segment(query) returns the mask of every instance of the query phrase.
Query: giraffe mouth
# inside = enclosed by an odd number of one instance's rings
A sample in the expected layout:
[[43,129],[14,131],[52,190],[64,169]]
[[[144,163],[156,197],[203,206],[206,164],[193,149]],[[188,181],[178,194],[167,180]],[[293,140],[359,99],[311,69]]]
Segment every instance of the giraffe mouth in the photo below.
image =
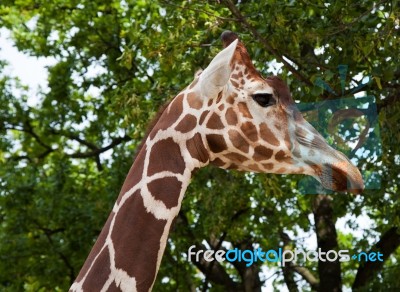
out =
[[347,191],[354,194],[360,194],[364,189],[364,183],[360,171],[354,166],[348,162],[341,162],[333,164],[326,164],[322,165],[321,169],[318,176],[324,188],[330,189],[334,191],[345,192]]

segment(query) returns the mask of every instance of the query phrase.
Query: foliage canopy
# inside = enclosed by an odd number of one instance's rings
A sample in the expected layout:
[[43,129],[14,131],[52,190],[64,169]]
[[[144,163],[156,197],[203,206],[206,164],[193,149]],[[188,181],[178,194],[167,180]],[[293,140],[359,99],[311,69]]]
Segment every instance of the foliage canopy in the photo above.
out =
[[[209,167],[198,172],[188,191],[170,239],[154,291],[169,291],[196,289],[226,292],[228,288],[258,290],[269,276],[277,289],[285,284],[290,291],[348,287],[363,290],[399,288],[400,202],[399,198],[400,136],[397,126],[400,122],[399,45],[399,10],[395,1],[276,1],[272,0],[210,1],[28,0],[0,2],[0,27],[8,29],[18,50],[35,57],[53,57],[56,63],[48,69],[48,88],[37,89],[35,97],[17,78],[0,74],[0,288],[5,291],[29,291],[66,290],[75,278],[110,210],[132,161],[132,157],[149,121],[160,106],[188,84],[197,70],[204,67],[220,49],[219,35],[226,29],[238,32],[259,70],[266,76],[278,72],[289,85],[295,99],[306,103],[341,97],[354,98],[352,91],[360,82],[360,76],[371,76],[371,81],[361,91],[376,98],[382,148],[382,156],[361,158],[358,165],[364,172],[373,169],[381,175],[380,189],[365,190],[362,196],[355,197],[345,194],[321,195],[301,195],[296,184],[296,176],[259,175],[225,171]],[[184,255],[191,244],[216,248],[223,241],[234,247],[248,248],[258,244],[266,249],[287,248],[308,249],[304,235],[313,238],[319,249],[380,250],[386,255],[384,263],[335,263],[331,265],[303,262],[284,268],[272,264],[247,268],[242,264],[205,265],[188,263]],[[349,66],[343,90],[337,67],[342,64]],[[369,219],[371,225],[364,229],[355,219],[360,215]],[[324,80],[339,96],[317,85],[317,80]],[[336,230],[335,224],[339,219],[346,224],[348,230]],[[6,60],[1,60],[0,71],[6,67]]]

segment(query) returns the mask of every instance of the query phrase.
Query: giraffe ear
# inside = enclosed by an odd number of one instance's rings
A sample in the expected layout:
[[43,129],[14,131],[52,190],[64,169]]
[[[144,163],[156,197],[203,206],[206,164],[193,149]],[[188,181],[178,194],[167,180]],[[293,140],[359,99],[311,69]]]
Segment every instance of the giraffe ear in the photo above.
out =
[[237,39],[227,47],[215,56],[214,58],[205,70],[201,73],[199,81],[202,95],[210,98],[215,98],[218,94],[228,82],[231,74],[231,66],[230,64],[236,48],[238,41]]

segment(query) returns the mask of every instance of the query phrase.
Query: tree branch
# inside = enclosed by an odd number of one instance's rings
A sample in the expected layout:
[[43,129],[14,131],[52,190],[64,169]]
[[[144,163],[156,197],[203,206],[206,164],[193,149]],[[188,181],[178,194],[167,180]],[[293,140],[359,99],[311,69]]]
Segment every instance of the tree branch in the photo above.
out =
[[52,237],[54,234],[61,233],[65,231],[65,228],[58,228],[53,230],[45,227],[42,227],[40,223],[35,220],[34,219],[34,223],[37,225],[38,229],[42,231],[47,239],[50,245],[54,252],[58,255],[69,271],[69,281],[71,285],[74,281],[76,276],[74,268],[70,262],[69,258],[62,253],[59,249],[54,242]]
[[[296,283],[294,282],[293,275],[290,275],[289,272],[294,271],[301,276],[310,285],[313,290],[318,290],[319,284],[319,280],[312,274],[310,270],[305,267],[299,266],[297,265],[293,262],[289,262],[283,269],[284,278],[290,292],[291,291],[298,291],[298,289]],[[290,248],[290,244],[292,240],[286,233],[282,232],[281,234],[281,238],[284,244],[284,249]]]
[[382,253],[383,261],[376,261],[374,262],[370,261],[361,263],[358,269],[355,280],[352,286],[353,290],[361,288],[367,284],[382,268],[385,262],[390,256],[400,245],[400,231],[398,227],[392,227],[384,233],[379,241],[372,247],[370,251],[378,251]]
[[[230,263],[236,268],[239,273],[241,277],[243,285],[244,291],[261,291],[262,283],[259,276],[259,266],[254,264],[249,267],[247,267],[245,262],[234,261]],[[252,242],[251,238],[248,238],[238,243],[232,243],[234,247],[235,247],[241,250],[247,249],[252,250]],[[231,224],[227,227],[230,228],[232,223],[244,214],[245,214],[251,209],[248,207],[246,208],[240,209],[234,213],[230,220]],[[224,232],[221,239],[219,246],[221,246],[222,240],[226,237],[226,232]]]
[[398,97],[400,93],[400,90],[398,91],[393,92],[393,94],[387,96],[385,99],[378,103],[377,101],[377,110],[378,114],[382,109],[392,106],[395,103],[399,101],[399,99]]
[[110,144],[109,145],[102,148],[98,148],[88,152],[79,152],[68,155],[69,157],[74,158],[87,158],[97,156],[102,153],[107,151],[122,143],[123,142],[132,140],[133,139],[128,136],[126,136],[122,137],[114,138]]
[[[283,272],[284,280],[289,291],[291,292],[295,292],[299,291],[296,282],[294,278],[294,274],[290,264],[286,264],[286,265],[282,267]],[[282,241],[283,241],[283,250],[292,250],[291,245],[292,241],[289,236],[285,233],[281,232],[280,236]]]
[[387,1],[388,0],[381,0],[380,2],[376,3],[373,4],[372,8],[359,15],[358,17],[354,19],[350,22],[341,25],[341,26],[338,30],[331,32],[327,32],[328,37],[329,36],[332,36],[343,32],[344,31],[353,27],[355,23],[357,23],[365,16],[369,14],[383,3]]
[[241,13],[237,7],[233,4],[231,0],[222,0],[221,2],[225,3],[226,6],[237,19],[240,24],[249,31],[250,31],[253,36],[259,40],[261,44],[265,47],[268,52],[275,56],[278,61],[282,62],[295,77],[309,86],[313,86],[314,85],[307,77],[302,74],[288,62],[284,59],[282,55],[264,38],[259,34],[255,27],[252,26]]
[[49,150],[53,148],[50,146],[49,146],[42,141],[38,135],[34,132],[29,120],[28,120],[24,122],[24,126],[25,124],[24,131],[28,133],[32,136],[33,136],[35,140],[36,140],[38,144],[45,148]]
[[52,129],[51,132],[52,134],[61,135],[70,139],[78,142],[81,144],[86,146],[90,149],[94,150],[98,150],[98,148],[96,145],[81,138],[77,135],[72,133],[57,131]]
[[317,278],[312,274],[310,270],[305,267],[299,266],[292,264],[291,265],[291,266],[294,270],[297,273],[302,276],[303,279],[310,284],[311,288],[314,290],[318,290],[319,288],[319,282]]
[[[97,165],[98,170],[101,171],[102,167],[99,155],[113,148],[126,141],[132,140],[132,138],[128,136],[119,137],[112,139],[111,143],[106,146],[101,148],[97,147],[94,143],[89,142],[81,138],[77,135],[72,133],[57,131],[53,129],[50,129],[50,134],[56,135],[60,135],[70,139],[76,141],[92,150],[87,152],[77,152],[66,156],[73,158],[94,158]],[[9,130],[14,130],[24,132],[32,136],[38,144],[45,148],[45,151],[38,155],[36,158],[41,159],[45,157],[56,150],[50,146],[44,143],[39,136],[35,132],[29,121],[25,121],[23,127],[18,127],[13,125],[5,126],[4,129]],[[27,159],[32,162],[32,158],[25,155],[12,158],[18,160]]]
[[[222,285],[226,291],[243,291],[243,288],[241,284],[236,282],[232,280],[223,267],[219,263],[214,261],[210,262],[205,261],[204,257],[200,257],[200,261],[193,261],[193,263],[196,267],[202,271],[206,278],[217,284]],[[206,250],[205,246],[200,244],[196,244],[196,247],[192,250],[197,253],[197,251],[202,250]]]
[[[96,153],[95,152],[100,150],[96,145],[79,137],[78,135],[72,133],[57,131],[53,129],[51,131],[52,134],[60,135],[64,136],[68,138],[76,141],[92,150],[92,153]],[[101,152],[96,155],[93,155],[98,169],[100,171],[104,170],[103,169],[100,159],[99,155]],[[43,153],[47,155],[49,153]]]
[[[194,265],[202,271],[206,278],[206,281],[210,280],[211,282],[224,286],[225,291],[261,291],[262,284],[259,278],[259,268],[256,264],[250,267],[246,267],[246,263],[235,261],[231,263],[237,270],[241,277],[242,281],[243,282],[239,283],[230,278],[225,269],[218,261],[207,262],[201,256],[200,261],[193,261]],[[183,212],[179,212],[179,222],[184,224],[184,229],[188,238],[190,238],[189,242],[198,242],[196,236],[192,233],[187,219]],[[212,248],[225,249],[221,247],[222,242],[227,235],[224,231],[219,239],[211,240],[210,245]],[[232,244],[240,249],[250,249],[252,248],[250,240],[246,240],[237,244]],[[247,212],[249,208],[239,209],[232,217],[230,222],[232,222]],[[205,246],[201,244],[196,244],[193,250],[196,252],[201,249],[206,250]],[[209,285],[204,285],[205,290]]]
[[[226,291],[243,291],[243,288],[241,284],[236,282],[232,279],[229,276],[219,262],[207,262],[201,256],[200,261],[193,260],[193,264],[202,271],[206,278],[219,285],[223,285]],[[189,239],[188,242],[194,242],[198,241],[195,235],[194,235],[189,227],[189,223],[187,218],[183,212],[179,212],[179,221],[184,227],[183,229]],[[201,249],[206,250],[205,246],[201,244],[195,244],[194,253]]]
[[[250,291],[254,292],[258,291],[261,292],[261,288],[262,284],[259,277],[259,273],[260,269],[258,265],[254,264],[248,267],[247,267],[245,262],[239,261],[233,261],[231,264],[237,269],[242,279],[242,282],[244,287],[244,291]],[[240,242],[232,245],[236,248],[243,250],[253,250],[252,242],[251,238],[247,238]]]

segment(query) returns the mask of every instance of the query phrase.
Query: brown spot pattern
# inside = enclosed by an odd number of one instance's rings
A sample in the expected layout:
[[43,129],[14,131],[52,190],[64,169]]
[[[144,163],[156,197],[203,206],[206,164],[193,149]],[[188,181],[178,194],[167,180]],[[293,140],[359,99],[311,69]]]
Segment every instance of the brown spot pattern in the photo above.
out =
[[224,156],[232,162],[238,164],[244,163],[243,162],[248,160],[248,158],[242,155],[232,152],[234,153],[229,153],[225,155]]
[[216,166],[219,167],[223,167],[226,163],[219,158],[215,158],[217,159],[214,159],[211,163]]
[[275,159],[279,162],[285,162],[290,163],[292,162],[292,158],[289,156],[287,156],[286,152],[282,150],[278,151],[275,155]]
[[150,138],[153,139],[156,134],[159,130],[164,130],[172,126],[172,125],[179,117],[182,113],[183,109],[183,99],[184,95],[183,94],[179,94],[170,104],[164,111],[153,129],[150,134]]
[[288,131],[286,131],[284,135],[284,141],[287,148],[290,149],[292,148],[292,144],[290,136]]
[[231,78],[234,79],[238,80],[242,79],[243,75],[243,72],[241,71],[237,72],[239,73],[232,74]]
[[253,123],[251,122],[246,122],[242,124],[241,129],[244,134],[250,141],[255,142],[258,140],[258,134],[257,129]]
[[273,150],[267,148],[263,146],[259,145],[254,148],[254,152],[253,159],[257,161],[266,160],[271,158],[273,154]]
[[201,115],[199,120],[199,124],[202,125],[205,119],[209,113],[211,111],[206,110],[208,111],[204,111]]
[[114,212],[112,212],[109,216],[97,240],[95,245],[93,247],[78,276],[76,279],[76,282],[80,282],[83,278],[87,272],[90,267],[91,264],[99,253],[106,239],[109,232],[110,227],[112,219],[114,218]]
[[266,123],[262,123],[260,126],[260,135],[262,139],[270,144],[275,146],[279,146],[280,144],[279,140],[278,140],[269,128]]
[[[121,208],[116,216],[114,228],[111,235],[115,250],[124,252],[116,252],[115,257],[115,261],[116,267],[126,271],[128,275],[140,280],[137,284],[137,291],[148,291],[152,284],[156,271],[156,265],[153,264],[157,261],[158,252],[160,248],[160,238],[163,233],[166,224],[166,220],[157,220],[153,214],[147,212],[144,206],[143,199],[137,191],[136,193],[129,197]],[[141,264],[132,264],[132,262]]]
[[239,88],[239,83],[235,82],[237,81],[231,80],[232,85],[236,88]]
[[178,201],[180,193],[182,187],[182,183],[178,179],[174,177],[166,177],[164,178],[160,178],[155,180],[148,184],[148,188],[154,198],[163,202],[169,209],[178,205]]
[[122,199],[122,195],[124,194],[139,182],[142,178],[144,163],[146,152],[146,146],[144,145],[141,150],[138,154],[133,164],[130,169],[123,185],[121,189],[120,194],[117,200],[117,204]]
[[231,79],[237,79],[235,80],[239,79],[238,74],[236,73],[231,75]]
[[287,173],[287,172],[286,168],[282,167],[280,168],[275,171],[274,172],[278,174],[283,174]]
[[272,163],[265,163],[261,165],[267,170],[272,170],[274,166],[274,164]]
[[249,146],[247,142],[238,131],[234,130],[229,130],[228,135],[229,133],[229,138],[234,146],[235,147],[241,151],[245,153],[248,153],[249,149]]
[[251,171],[262,172],[261,168],[256,164],[250,164],[249,166],[248,164],[248,169],[249,169],[253,170]]
[[190,114],[188,114],[179,122],[175,129],[180,132],[185,133],[189,132],[195,128],[197,124],[197,120],[196,117]]
[[187,148],[191,157],[205,163],[209,160],[208,154],[206,148],[205,148],[200,134],[196,133],[191,139],[187,140],[186,145]]
[[202,99],[197,96],[196,93],[192,92],[190,92],[187,96],[187,100],[190,107],[196,109],[201,109],[202,105],[203,107],[203,103]]
[[238,105],[239,110],[243,115],[244,117],[252,119],[253,117],[250,112],[246,104],[247,103],[241,102],[239,102]]
[[207,123],[207,128],[212,129],[221,129],[225,128],[224,124],[222,123],[221,119],[218,114],[214,113],[213,112]]
[[116,285],[115,280],[114,283],[113,281],[107,290],[107,292],[122,292],[121,288]]
[[170,171],[174,173],[178,173],[182,174],[186,166],[181,153],[179,145],[174,142],[172,138],[167,138],[167,139],[159,141],[155,144],[153,146],[151,150],[148,169],[148,175],[150,176],[163,171]]
[[82,286],[84,291],[101,291],[101,290],[105,283],[108,279],[108,277],[111,273],[110,262],[110,257],[108,248],[105,248],[100,254],[96,260],[101,263],[93,266],[88,275],[85,281]]
[[216,104],[217,104],[221,101],[222,97],[222,92],[223,91],[219,92],[216,100]]
[[227,149],[227,146],[224,138],[222,135],[214,134],[209,134],[205,136],[207,137],[206,138],[211,151],[215,153],[219,153]]
[[234,108],[228,108],[225,114],[225,116],[226,120],[229,125],[233,125],[233,126],[237,125],[238,121],[236,113],[233,109]]
[[230,164],[226,166],[226,169],[231,169],[235,170],[239,169],[238,165],[236,164]]
[[235,102],[235,100],[238,96],[239,95],[235,92],[231,93],[227,98],[227,102],[230,104],[234,104]]

